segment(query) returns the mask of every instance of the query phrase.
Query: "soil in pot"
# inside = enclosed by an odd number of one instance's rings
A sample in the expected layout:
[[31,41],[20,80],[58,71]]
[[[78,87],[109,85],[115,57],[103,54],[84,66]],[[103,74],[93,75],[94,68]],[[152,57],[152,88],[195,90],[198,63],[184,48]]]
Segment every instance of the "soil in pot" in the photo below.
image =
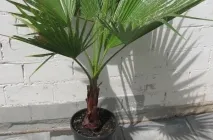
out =
[[84,118],[86,114],[86,109],[78,112],[78,113],[75,114],[72,120],[72,124],[71,124],[73,128],[77,133],[86,137],[99,137],[105,135],[110,134],[114,131],[115,131],[117,123],[115,118],[113,114],[112,116],[112,113],[104,109],[99,108],[99,112],[101,124],[99,128],[95,130],[92,130],[84,128],[82,124]]

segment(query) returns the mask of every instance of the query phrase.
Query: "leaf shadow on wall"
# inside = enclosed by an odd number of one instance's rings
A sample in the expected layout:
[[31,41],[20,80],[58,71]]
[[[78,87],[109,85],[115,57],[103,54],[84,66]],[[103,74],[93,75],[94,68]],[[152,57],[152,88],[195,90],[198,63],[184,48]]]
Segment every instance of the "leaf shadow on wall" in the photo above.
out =
[[[104,70],[100,78],[104,83],[102,87],[104,89],[102,92],[103,100],[101,100],[100,106],[115,112],[124,126],[122,130],[127,140],[133,140],[132,135],[139,133],[145,133],[141,138],[148,138],[152,137],[152,139],[163,137],[162,139],[187,140],[196,139],[194,136],[198,134],[201,137],[207,139],[212,139],[203,133],[209,133],[208,129],[213,127],[213,123],[212,118],[207,115],[199,116],[192,119],[197,127],[192,131],[187,124],[188,120],[186,118],[164,121],[154,121],[150,123],[142,125],[138,125],[139,122],[145,119],[157,119],[160,113],[160,116],[173,115],[174,111],[172,106],[178,106],[186,104],[196,105],[198,102],[202,102],[206,95],[199,92],[206,86],[202,84],[197,84],[197,82],[206,72],[201,72],[198,74],[192,76],[190,67],[193,67],[193,63],[199,58],[200,53],[194,54],[191,53],[192,49],[197,47],[199,38],[194,39],[192,36],[194,32],[189,28],[180,28],[184,20],[183,18],[178,25],[177,29],[184,37],[189,36],[184,40],[167,28],[163,26],[139,40],[135,42],[119,55],[109,64],[109,68]],[[157,130],[158,134],[151,136],[146,131],[151,131],[153,130]],[[110,71],[110,70],[118,69],[118,75],[110,75],[115,71]],[[129,125],[124,125],[128,119]],[[121,90],[124,95],[120,94]]]

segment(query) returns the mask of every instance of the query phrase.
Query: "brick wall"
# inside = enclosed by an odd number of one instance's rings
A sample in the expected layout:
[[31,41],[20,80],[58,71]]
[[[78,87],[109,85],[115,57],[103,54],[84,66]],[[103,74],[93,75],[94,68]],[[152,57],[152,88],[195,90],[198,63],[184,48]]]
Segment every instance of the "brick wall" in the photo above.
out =
[[[213,22],[201,21],[177,18],[170,23],[184,35],[185,40],[176,35],[170,30],[164,26],[148,34],[132,44],[124,51],[112,60],[102,74],[99,81],[103,81],[101,88],[101,97],[116,97],[139,95],[143,96],[144,100],[135,99],[135,102],[142,102],[143,106],[159,105],[160,106],[175,106],[189,104],[205,104],[213,102],[213,62],[212,58],[213,42]],[[38,58],[30,58],[25,56],[47,52],[33,46],[15,41],[11,41],[11,48],[8,38],[0,37],[0,104],[1,108],[8,107],[25,106],[46,104],[51,105],[72,102],[84,101],[86,96],[86,87],[87,81],[86,77],[76,64],[72,60],[62,56],[56,56],[50,61],[34,75],[30,79],[30,76],[35,69],[44,59]],[[0,5],[0,34],[12,35],[15,34],[23,34],[28,32],[27,30],[17,29],[13,25],[16,21],[14,18],[2,11],[15,11],[14,7],[8,4],[5,0],[1,0]],[[206,0],[206,1],[189,11],[187,15],[213,19],[213,0]],[[81,62],[86,62],[84,57],[80,56]],[[131,106],[134,108],[135,104]]]

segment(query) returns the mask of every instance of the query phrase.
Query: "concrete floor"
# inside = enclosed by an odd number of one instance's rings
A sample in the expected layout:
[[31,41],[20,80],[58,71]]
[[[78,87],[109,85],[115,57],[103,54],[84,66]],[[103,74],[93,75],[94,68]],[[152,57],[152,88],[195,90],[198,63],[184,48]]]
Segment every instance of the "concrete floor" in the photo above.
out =
[[[120,126],[117,131],[115,136],[115,140],[213,140],[213,113],[207,113],[209,114],[194,115],[185,117],[163,120],[144,122],[136,124],[131,124]],[[60,131],[56,132],[46,132],[20,135],[2,136],[1,135],[0,140],[70,140],[74,140],[72,135],[70,131]]]

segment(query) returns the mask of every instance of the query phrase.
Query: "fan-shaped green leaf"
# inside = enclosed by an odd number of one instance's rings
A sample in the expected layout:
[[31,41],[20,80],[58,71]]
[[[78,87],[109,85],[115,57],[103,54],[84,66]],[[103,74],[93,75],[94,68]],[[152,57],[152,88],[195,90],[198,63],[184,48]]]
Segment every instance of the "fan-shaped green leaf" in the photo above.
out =
[[[24,3],[20,3],[12,0],[6,0],[18,8],[19,12],[17,13],[11,13],[23,23],[14,26],[23,27],[27,26],[34,31],[24,36],[14,36],[11,38],[25,42],[50,51],[54,54],[59,54],[75,59],[80,65],[80,62],[75,58],[89,47],[93,45],[93,56],[89,56],[86,52],[86,57],[94,60],[88,60],[92,69],[92,73],[94,77],[98,76],[105,65],[120,51],[129,44],[139,38],[164,24],[166,25],[176,33],[180,35],[173,26],[167,22],[176,17],[191,18],[191,19],[204,20],[201,18],[180,15],[184,12],[202,2],[204,0],[79,0],[24,0]],[[106,61],[105,62],[105,57],[111,48],[121,45],[122,44],[126,44]],[[37,57],[46,55],[45,54],[37,55]],[[81,65],[84,71],[87,70]],[[90,25],[91,21],[93,26]],[[88,72],[85,73],[89,76]],[[84,21],[82,26],[82,21]]]
[[[204,0],[134,0],[136,1],[121,0],[119,3],[114,15],[110,18],[101,18],[100,21],[111,33],[112,34],[116,36],[120,39],[122,43],[127,44],[131,43],[132,42],[151,31],[155,29],[163,24],[165,24],[176,33],[180,35],[168,22],[169,21],[175,17],[174,15],[179,15],[187,10],[203,1]],[[176,13],[172,16],[171,17],[171,13]]]
[[[91,36],[93,31],[87,32],[86,28],[93,28],[88,26],[88,22],[86,21],[84,22],[84,26],[82,30],[80,30],[80,22],[78,17],[74,27],[72,23],[74,22],[73,17],[75,9],[75,0],[54,0],[50,2],[49,0],[30,0],[26,1],[26,5],[20,4],[15,3],[11,1],[10,2],[16,5],[20,12],[21,13],[11,13],[23,23],[34,30],[37,34],[29,34],[26,36],[14,36],[13,39],[16,39],[36,46],[68,57],[75,58],[92,44],[94,40]],[[36,8],[36,12],[32,10],[34,6]],[[67,17],[65,18],[61,18],[62,15]]]

